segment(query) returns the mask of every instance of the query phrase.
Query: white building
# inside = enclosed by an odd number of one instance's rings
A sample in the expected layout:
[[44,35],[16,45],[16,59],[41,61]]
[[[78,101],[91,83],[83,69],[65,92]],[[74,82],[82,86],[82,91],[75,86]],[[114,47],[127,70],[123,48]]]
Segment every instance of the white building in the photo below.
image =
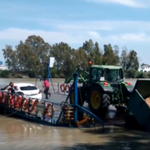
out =
[[7,70],[9,69],[5,66],[3,65],[0,65],[0,70]]
[[150,70],[150,65],[146,64],[142,64],[139,70],[145,72],[149,72]]

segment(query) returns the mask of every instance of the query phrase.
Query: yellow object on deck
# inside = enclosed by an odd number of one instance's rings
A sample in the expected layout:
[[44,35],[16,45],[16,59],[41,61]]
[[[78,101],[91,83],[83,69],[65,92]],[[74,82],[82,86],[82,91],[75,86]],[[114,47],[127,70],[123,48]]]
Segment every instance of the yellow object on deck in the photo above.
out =
[[88,118],[86,118],[82,120],[77,122],[77,126],[78,126],[85,123],[90,119]]

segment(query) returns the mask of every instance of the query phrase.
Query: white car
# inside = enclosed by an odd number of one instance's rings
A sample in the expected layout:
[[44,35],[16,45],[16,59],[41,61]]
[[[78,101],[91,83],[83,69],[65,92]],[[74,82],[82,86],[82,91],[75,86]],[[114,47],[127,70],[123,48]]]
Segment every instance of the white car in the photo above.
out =
[[16,92],[22,95],[27,98],[31,98],[41,100],[42,98],[42,94],[41,90],[38,89],[34,84],[26,83],[14,83],[14,85],[16,88]]

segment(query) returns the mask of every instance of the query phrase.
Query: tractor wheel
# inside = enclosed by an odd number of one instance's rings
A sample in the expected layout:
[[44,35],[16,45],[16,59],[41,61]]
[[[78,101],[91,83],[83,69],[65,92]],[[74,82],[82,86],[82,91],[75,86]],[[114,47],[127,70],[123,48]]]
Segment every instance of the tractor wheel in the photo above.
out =
[[[81,88],[78,88],[78,105],[83,106],[84,102],[84,100],[82,94],[83,94]],[[74,90],[72,90],[70,94],[70,104],[74,104]]]
[[90,110],[95,114],[102,117],[103,116],[104,118],[108,110],[108,108],[110,104],[110,96],[107,94],[105,94],[99,85],[93,85],[90,90],[89,92],[88,101]]

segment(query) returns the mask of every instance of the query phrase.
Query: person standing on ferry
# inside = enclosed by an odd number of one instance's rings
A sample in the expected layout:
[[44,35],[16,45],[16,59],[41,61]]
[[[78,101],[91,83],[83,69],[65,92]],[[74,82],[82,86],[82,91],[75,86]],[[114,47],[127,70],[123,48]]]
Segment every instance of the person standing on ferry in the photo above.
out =
[[49,93],[49,83],[46,79],[45,77],[44,80],[44,84],[43,85],[44,89],[45,99],[48,99],[48,95],[51,96],[51,93]]

